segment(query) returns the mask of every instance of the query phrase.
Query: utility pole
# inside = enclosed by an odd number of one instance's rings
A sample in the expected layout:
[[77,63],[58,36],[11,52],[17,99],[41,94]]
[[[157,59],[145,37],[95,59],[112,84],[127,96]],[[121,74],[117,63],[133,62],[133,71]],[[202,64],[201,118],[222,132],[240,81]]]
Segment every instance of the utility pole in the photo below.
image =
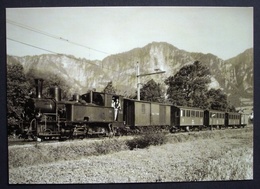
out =
[[140,71],[139,62],[137,62],[137,100],[140,101],[140,83],[141,85],[140,80]]
[[138,61],[137,64],[137,77],[136,75],[137,79],[137,100],[140,101],[140,83],[141,85],[140,81],[140,77],[151,75],[160,74],[165,73],[165,71],[162,71],[156,70],[156,72],[143,74],[140,74],[140,66]]

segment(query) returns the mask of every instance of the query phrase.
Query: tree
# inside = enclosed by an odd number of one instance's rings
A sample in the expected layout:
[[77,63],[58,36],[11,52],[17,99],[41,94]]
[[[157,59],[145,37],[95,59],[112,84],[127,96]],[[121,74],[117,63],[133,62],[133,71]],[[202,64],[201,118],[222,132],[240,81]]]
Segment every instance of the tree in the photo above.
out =
[[208,101],[209,105],[209,109],[217,110],[226,111],[230,105],[228,103],[227,99],[227,95],[223,93],[224,92],[220,89],[210,89],[206,94]]
[[116,94],[116,91],[114,87],[113,88],[113,84],[111,80],[110,83],[109,81],[107,85],[104,89],[103,92],[109,94]]
[[143,86],[140,90],[140,99],[143,100],[155,102],[161,102],[164,100],[160,97],[162,96],[162,92],[160,84],[155,82],[152,78],[150,81],[149,81],[145,84]]
[[21,115],[23,111],[23,107],[25,103],[25,97],[28,93],[29,86],[26,80],[23,67],[20,63],[16,62],[11,62],[7,64],[7,114],[8,124],[9,126],[14,125],[18,125],[19,120],[22,120]]
[[205,94],[207,91],[208,85],[211,81],[210,76],[210,72],[209,68],[204,65],[200,62],[196,61],[192,64],[184,66],[173,76],[168,77],[165,81],[165,84],[169,86],[167,90],[168,99],[173,103],[173,104],[183,106],[191,106],[195,107],[206,108],[208,105]]

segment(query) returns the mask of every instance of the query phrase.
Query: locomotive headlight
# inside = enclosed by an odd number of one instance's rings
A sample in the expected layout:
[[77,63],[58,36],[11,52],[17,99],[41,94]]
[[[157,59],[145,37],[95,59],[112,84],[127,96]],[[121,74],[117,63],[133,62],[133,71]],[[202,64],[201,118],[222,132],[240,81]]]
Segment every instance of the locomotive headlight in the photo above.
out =
[[34,116],[38,119],[40,119],[42,117],[42,113],[39,112]]

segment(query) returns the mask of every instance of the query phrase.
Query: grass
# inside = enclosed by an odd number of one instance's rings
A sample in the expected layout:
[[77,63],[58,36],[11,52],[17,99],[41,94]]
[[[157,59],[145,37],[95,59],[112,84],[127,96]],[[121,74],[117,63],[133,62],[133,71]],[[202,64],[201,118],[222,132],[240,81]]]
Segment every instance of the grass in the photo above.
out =
[[[88,156],[97,155],[102,155],[123,150],[138,148],[146,148],[152,145],[161,145],[166,143],[177,143],[189,141],[195,141],[199,139],[210,139],[214,138],[217,140],[222,139],[228,137],[235,140],[235,139],[243,137],[246,133],[251,131],[249,127],[241,130],[232,129],[226,130],[218,130],[214,131],[183,133],[166,135],[163,133],[147,133],[143,135],[132,138],[127,138],[122,137],[116,138],[106,138],[103,140],[92,140],[90,141],[87,139],[80,141],[68,141],[60,143],[41,143],[34,145],[21,146],[17,146],[9,147],[9,167],[30,166],[28,165],[43,164],[58,161],[80,159]],[[252,140],[246,140],[251,144]]]
[[200,163],[190,166],[186,166],[186,173],[182,179],[186,181],[207,181],[230,180],[245,180],[253,178],[253,165],[252,167],[253,157],[252,150],[245,150],[241,153],[242,148],[238,149],[229,149],[225,155],[223,151],[215,154],[218,156],[212,156],[207,159],[203,159]]
[[221,130],[173,134],[149,134],[142,136],[130,137],[107,138],[103,140],[95,140],[69,141],[54,144],[46,143],[41,143],[37,145],[17,146],[9,147],[9,168],[10,183],[102,183],[125,182],[171,182],[194,181],[231,180],[253,179],[253,129],[252,128]]
[[39,164],[44,164],[52,162],[68,160],[74,160],[83,158],[89,156],[98,155],[102,155],[110,153],[128,149],[126,145],[124,140],[115,138],[113,139],[106,138],[103,140],[98,140],[90,141],[86,140],[78,141],[68,141],[60,143],[41,143],[33,145],[28,145],[24,147],[22,146],[15,146],[9,147],[9,167],[12,168],[12,167],[27,166]]
[[29,145],[25,147],[19,146],[9,147],[9,166],[10,168],[14,167],[34,165],[39,164],[43,164],[57,161],[70,160],[74,160],[83,158],[89,156],[98,155],[102,155],[130,149],[139,148],[145,148],[151,145],[160,145],[166,143],[166,138],[165,134],[161,133],[146,133],[146,134],[139,136],[132,139],[122,137],[120,138],[105,138],[102,140],[96,140],[92,142],[87,139],[81,141],[77,141],[58,143],[37,143],[34,145]]

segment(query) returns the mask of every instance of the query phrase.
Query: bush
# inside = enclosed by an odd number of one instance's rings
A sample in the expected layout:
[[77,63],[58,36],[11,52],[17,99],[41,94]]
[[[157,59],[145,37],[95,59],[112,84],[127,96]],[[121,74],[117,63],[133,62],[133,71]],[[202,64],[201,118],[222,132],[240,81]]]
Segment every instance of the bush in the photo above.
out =
[[116,139],[107,139],[97,142],[95,142],[94,145],[93,145],[96,152],[96,155],[100,155],[107,154],[113,152],[117,152],[123,150],[127,148],[124,141],[120,141]]
[[164,133],[144,133],[146,134],[133,138],[135,139],[130,140],[126,142],[127,145],[131,150],[135,148],[145,148],[151,145],[161,145],[166,143],[166,137]]

